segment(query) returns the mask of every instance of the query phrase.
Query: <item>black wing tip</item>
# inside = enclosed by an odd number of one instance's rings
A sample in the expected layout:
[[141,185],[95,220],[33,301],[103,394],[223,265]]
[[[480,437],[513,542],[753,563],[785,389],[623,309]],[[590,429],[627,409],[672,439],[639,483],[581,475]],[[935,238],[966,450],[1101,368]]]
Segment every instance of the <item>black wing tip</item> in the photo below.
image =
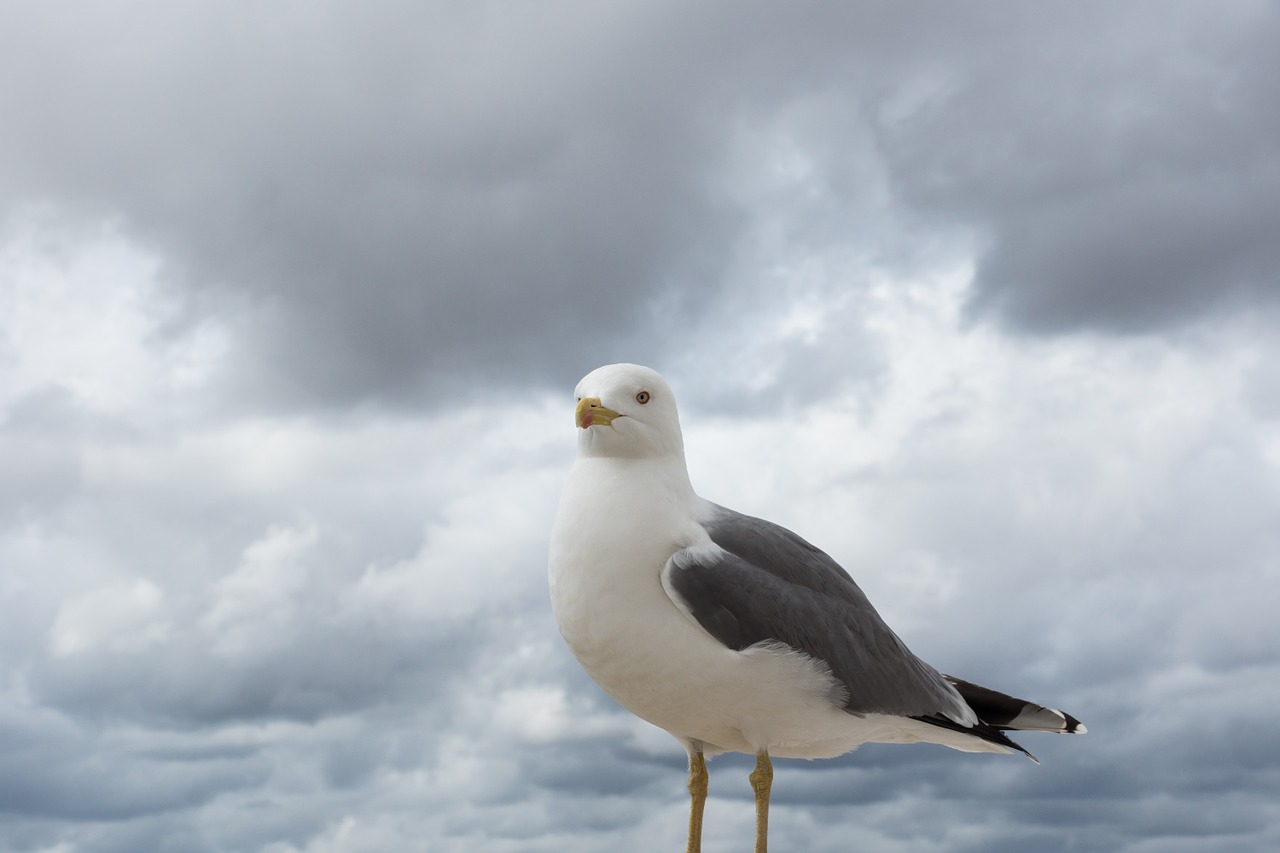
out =
[[1017,730],[1040,731],[1065,734],[1084,734],[1088,730],[1077,718],[1058,709],[1044,706],[975,684],[946,674],[947,679],[984,724],[1000,730]]
[[1063,716],[1066,724],[1060,733],[1067,734],[1085,734],[1088,730],[1086,726],[1073,716],[1057,709],[1050,709],[1055,711]]

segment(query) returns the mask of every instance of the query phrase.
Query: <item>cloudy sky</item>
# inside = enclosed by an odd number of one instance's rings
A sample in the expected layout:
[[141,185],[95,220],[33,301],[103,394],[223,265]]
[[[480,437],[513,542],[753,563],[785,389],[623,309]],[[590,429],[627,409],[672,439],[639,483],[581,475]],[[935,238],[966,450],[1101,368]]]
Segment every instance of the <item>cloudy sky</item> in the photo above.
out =
[[[679,393],[694,484],[705,497],[790,526],[844,563],[913,650],[947,672],[1068,709],[1090,726],[1087,737],[1023,737],[1042,762],[875,744],[836,761],[778,763],[772,831],[778,849],[822,851],[1248,851],[1280,848],[1280,240],[1280,8],[1275,2],[849,3],[689,2],[17,3],[0,5],[0,660],[0,851],[642,851],[682,848],[685,816],[684,754],[674,740],[619,710],[579,670],[554,630],[544,580],[548,531],[573,452],[572,386],[595,365],[626,359],[659,368]],[[745,850],[752,832],[748,758],[713,761],[707,851]]]

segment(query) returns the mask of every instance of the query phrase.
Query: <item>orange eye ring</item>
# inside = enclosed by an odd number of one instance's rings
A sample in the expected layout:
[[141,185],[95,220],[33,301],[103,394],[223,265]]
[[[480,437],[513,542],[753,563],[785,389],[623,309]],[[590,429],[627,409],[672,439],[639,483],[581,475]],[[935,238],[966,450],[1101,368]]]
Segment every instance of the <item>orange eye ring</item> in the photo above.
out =
[[636,394],[635,398],[636,402],[642,405],[647,404],[651,398],[650,392],[642,390]]

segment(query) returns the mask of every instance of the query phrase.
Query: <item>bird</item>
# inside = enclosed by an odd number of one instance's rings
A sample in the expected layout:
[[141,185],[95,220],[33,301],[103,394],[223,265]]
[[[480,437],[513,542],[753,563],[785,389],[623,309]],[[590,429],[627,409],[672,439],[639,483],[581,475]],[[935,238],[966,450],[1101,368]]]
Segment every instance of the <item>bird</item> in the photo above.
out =
[[1068,714],[943,674],[913,654],[884,621],[852,577],[827,554],[785,527],[726,508],[698,496],[690,482],[675,395],[664,378],[651,368],[626,363],[602,366],[588,373],[575,388],[577,453],[560,501],[550,540],[548,570],[551,604],[560,633],[586,672],[609,696],[638,717],[674,735],[688,755],[690,807],[686,853],[699,853],[708,783],[707,757],[730,752],[756,756],[749,778],[755,801],[755,853],[767,853],[769,802],[775,757],[814,759],[840,756],[867,742],[941,744],[960,751],[1031,754],[1006,735],[1006,731],[1086,732],[1085,726]]

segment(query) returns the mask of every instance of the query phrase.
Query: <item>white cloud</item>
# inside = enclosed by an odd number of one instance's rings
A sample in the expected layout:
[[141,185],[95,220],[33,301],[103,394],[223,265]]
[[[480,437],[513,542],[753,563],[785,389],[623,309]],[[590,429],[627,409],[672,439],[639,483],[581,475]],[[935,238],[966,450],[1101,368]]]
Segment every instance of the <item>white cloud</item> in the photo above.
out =
[[162,642],[171,630],[161,611],[165,595],[158,585],[140,578],[127,583],[120,583],[102,587],[66,600],[59,608],[50,632],[50,645],[54,654],[61,657],[73,655],[88,650],[138,652]]
[[488,699],[485,704],[496,710],[492,719],[494,724],[509,736],[526,744],[553,744],[579,739],[598,739],[604,736],[620,737],[631,727],[614,715],[603,715],[594,711],[579,697],[569,697],[561,685],[538,684],[502,691],[494,698]]
[[[546,537],[574,447],[569,395],[578,375],[609,359],[654,360],[680,393],[694,483],[705,496],[791,526],[844,563],[913,648],[942,668],[1072,710],[1090,725],[1089,737],[1027,739],[1045,767],[918,749],[872,748],[820,765],[780,762],[774,818],[778,842],[809,850],[1110,849],[1274,849],[1275,741],[1264,736],[1280,679],[1272,596],[1280,551],[1280,376],[1269,265],[1249,287],[1168,254],[1126,269],[1147,288],[1116,286],[1123,263],[1170,244],[1151,205],[1214,177],[1231,224],[1252,215],[1219,188],[1248,185],[1258,227],[1198,230],[1220,268],[1270,258],[1267,158],[1275,38],[1226,14],[1202,30],[1184,9],[1160,32],[1134,26],[1150,8],[1100,30],[1097,10],[992,7],[1007,26],[940,6],[924,18],[833,7],[811,21],[747,3],[728,17],[662,4],[583,17],[410,19],[397,8],[391,35],[365,7],[351,17],[160,16],[149,26],[2,12],[0,98],[24,118],[3,141],[7,194],[0,208],[0,850],[545,851],[674,848],[684,841],[683,755],[672,738],[620,710],[586,680],[555,633],[545,590]],[[751,834],[743,760],[714,762],[706,849],[741,849]],[[404,72],[440,64],[417,37],[462,55],[497,56],[439,77]],[[312,38],[284,77],[272,45],[297,42],[295,24]],[[971,304],[975,274],[988,295],[1016,291],[1030,302]],[[1017,317],[1074,334],[1010,334]],[[1104,139],[1114,105],[1144,104]],[[33,103],[21,80],[42,79],[51,96]],[[1142,214],[1134,229],[1110,228],[1117,210]],[[1167,214],[1203,217],[1216,208],[1184,203]],[[1134,55],[1162,61],[1121,79]],[[83,132],[106,103],[114,123]],[[1089,63],[1042,63],[1055,50]]]
[[[214,802],[193,787],[188,817],[231,845],[291,850],[375,849],[425,836],[442,849],[588,849],[680,834],[683,775],[677,743],[620,711],[586,684],[554,634],[545,599],[545,541],[573,443],[567,379],[563,400],[480,401],[427,420],[371,415],[345,420],[249,417],[172,428],[149,443],[96,437],[84,443],[85,479],[62,509],[79,534],[45,521],[43,565],[63,565],[50,553],[97,552],[100,560],[59,579],[36,572],[29,530],[0,536],[17,572],[55,602],[44,625],[51,659],[27,658],[34,698],[78,719],[84,706],[135,720],[129,736],[83,734],[135,764],[148,752],[182,755],[182,774],[201,774],[203,748],[227,753]],[[1273,346],[1246,335],[1200,347],[1153,340],[1010,342],[991,329],[960,324],[955,275],[893,287],[886,281],[871,302],[826,316],[817,345],[847,322],[870,324],[887,356],[877,391],[846,381],[775,412],[716,417],[698,400],[684,414],[695,484],[712,499],[789,524],[843,561],[909,643],[943,668],[1066,706],[1098,731],[1144,743],[1188,740],[1196,724],[1177,709],[1236,723],[1251,719],[1223,696],[1266,708],[1272,699],[1257,686],[1274,676],[1269,614],[1251,590],[1268,577],[1266,536],[1242,539],[1268,512],[1266,451],[1251,408],[1239,404],[1245,371]],[[879,804],[836,815],[779,799],[776,822],[797,843],[828,850],[833,832],[914,850],[919,840],[894,840],[889,813],[911,816],[951,805],[888,788]],[[734,765],[717,761],[707,849],[737,845],[750,823]],[[1082,739],[1062,747],[1031,744],[1061,781],[1087,772],[1094,741]],[[1025,776],[934,754],[891,760],[927,764],[956,779]],[[118,692],[121,686],[156,710],[189,722],[191,734],[160,736]],[[133,501],[152,508],[156,534],[95,515]],[[962,821],[937,846],[1022,833],[1018,821],[983,831]],[[1204,575],[1194,553],[1213,554],[1227,547],[1240,558]],[[688,370],[676,390],[694,399],[716,377]],[[252,805],[266,796],[277,803],[276,820],[262,819]],[[803,771],[779,774],[795,790],[809,790]],[[855,755],[854,767],[885,761],[875,751]],[[1243,517],[1233,495],[1259,502]],[[139,788],[130,802],[161,802]]]
[[0,297],[6,309],[0,315],[0,362],[5,368],[6,383],[0,389],[0,412],[25,396],[53,386],[64,390],[99,415],[127,418],[144,409],[159,415],[158,400],[199,390],[216,371],[227,346],[224,329],[212,318],[195,325],[182,335],[162,335],[157,328],[175,312],[173,299],[160,280],[160,259],[136,245],[109,223],[79,232],[70,239],[45,217],[36,216],[0,247]]
[[308,600],[302,596],[308,577],[306,558],[317,542],[318,534],[313,523],[300,526],[274,525],[259,539],[245,549],[241,563],[234,571],[214,584],[209,609],[201,621],[201,627],[216,636],[214,648],[218,653],[234,656],[249,653],[292,640],[299,608]]

